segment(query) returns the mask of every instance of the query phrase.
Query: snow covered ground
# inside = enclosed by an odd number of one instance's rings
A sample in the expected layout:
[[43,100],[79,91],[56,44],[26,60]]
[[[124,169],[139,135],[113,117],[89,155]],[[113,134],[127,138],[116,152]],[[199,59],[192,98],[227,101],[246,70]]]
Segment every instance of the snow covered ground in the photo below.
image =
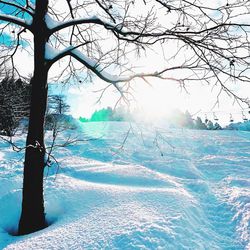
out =
[[[16,231],[20,210],[23,155],[12,151],[6,143],[0,141],[0,249],[49,249],[204,249],[250,249],[250,133],[241,131],[203,131],[175,129],[165,130],[139,126],[116,122],[107,123],[85,123],[81,131],[76,132],[83,138],[100,138],[57,150],[56,156],[61,166],[55,179],[56,168],[51,168],[45,183],[46,209],[47,219],[51,224],[48,228],[32,234],[20,237],[11,236],[8,232]],[[21,143],[24,139],[18,137],[16,142]],[[123,143],[129,130],[128,138],[123,146]]]

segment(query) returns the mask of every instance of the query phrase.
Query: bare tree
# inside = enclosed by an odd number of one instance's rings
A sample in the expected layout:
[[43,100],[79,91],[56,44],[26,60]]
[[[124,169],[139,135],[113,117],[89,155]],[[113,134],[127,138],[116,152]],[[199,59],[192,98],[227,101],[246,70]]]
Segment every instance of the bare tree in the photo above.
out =
[[[28,0],[13,1],[7,0],[0,0],[1,14],[1,37],[11,33],[15,38],[14,44],[3,44],[1,50],[0,65],[4,68],[11,63],[13,70],[13,74],[23,75],[18,70],[15,63],[15,54],[29,44],[33,48],[34,70],[31,82],[32,87],[30,115],[25,157],[22,211],[19,226],[19,234],[26,234],[46,227],[43,193],[43,178],[45,162],[44,127],[44,119],[46,111],[48,86],[48,74],[50,67],[60,60],[61,64],[61,71],[54,80],[66,83],[72,80],[80,82],[91,79],[95,75],[110,84],[103,91],[112,86],[120,93],[123,98],[128,98],[129,88],[135,78],[140,78],[147,82],[152,77],[175,81],[184,87],[187,81],[199,81],[220,86],[220,92],[224,91],[238,100],[248,103],[248,100],[236,95],[228,84],[233,81],[249,83],[249,29],[250,1],[232,0],[228,1],[166,0],[89,0],[85,1],[75,0],[36,0],[34,5]],[[157,71],[152,63],[152,72],[140,73],[133,65],[136,60],[132,55],[143,56],[148,50],[161,48],[165,61]],[[33,42],[26,40],[25,32],[32,34]],[[5,8],[11,10],[7,14],[3,14]]]
[[65,131],[63,130],[70,129],[76,129],[76,125],[72,116],[66,114],[68,113],[70,109],[70,104],[69,106],[66,102],[66,97],[63,95],[49,95],[48,98],[47,113],[46,115],[45,128],[49,130],[56,131],[57,131],[56,134],[58,134],[60,130]]
[[70,108],[70,106],[66,103],[64,95],[49,95],[48,100],[48,109],[49,109],[48,113],[51,114],[56,114],[61,115],[69,112]]

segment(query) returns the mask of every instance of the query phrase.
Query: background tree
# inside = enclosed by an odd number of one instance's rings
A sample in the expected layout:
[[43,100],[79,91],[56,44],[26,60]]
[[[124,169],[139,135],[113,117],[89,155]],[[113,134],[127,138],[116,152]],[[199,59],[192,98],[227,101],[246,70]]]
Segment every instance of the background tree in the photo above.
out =
[[210,130],[214,130],[215,129],[212,121],[210,120],[209,120],[206,125],[207,129]]
[[214,126],[214,130],[221,130],[222,128],[218,122],[215,122]]
[[63,95],[49,95],[48,98],[48,104],[46,118],[46,126],[45,124],[46,129],[56,131],[57,134],[67,129],[75,129],[77,128],[76,123],[74,119],[71,115],[67,115],[70,109],[70,104],[69,106],[66,102],[66,97]]
[[195,121],[195,128],[197,129],[206,130],[207,129],[207,125],[204,123],[203,123],[201,118],[199,117],[197,117]]
[[[167,80],[175,81],[184,87],[187,81],[198,81],[216,85],[220,87],[220,91],[224,91],[238,100],[246,102],[249,101],[238,96],[231,90],[230,85],[232,81],[249,82],[249,22],[249,16],[250,2],[237,0],[226,2],[215,1],[179,0],[164,1],[158,0],[110,0],[106,1],[96,0],[89,0],[85,1],[73,0],[58,1],[54,0],[36,0],[34,4],[28,0],[20,0],[16,1],[0,0],[1,8],[0,20],[4,22],[1,27],[1,36],[13,36],[12,43],[7,42],[1,47],[0,65],[4,68],[11,63],[13,69],[12,73],[21,75],[15,62],[17,50],[26,49],[30,44],[33,49],[34,65],[33,76],[31,80],[32,91],[29,124],[25,156],[22,211],[19,226],[19,234],[26,234],[46,227],[43,194],[43,175],[45,163],[44,124],[47,103],[48,81],[48,71],[57,61],[61,61],[61,72],[53,80],[65,83],[74,80],[80,82],[91,79],[95,75],[108,83],[101,93],[101,97],[110,86],[114,87],[125,101],[130,100],[129,89],[135,78],[140,78],[148,82],[150,77],[157,77]],[[161,67],[152,64],[148,67],[151,71],[147,73],[140,73],[135,66],[139,62],[134,55],[141,56],[155,49],[163,49],[158,55],[162,54],[165,61]],[[29,40],[27,34],[32,35],[33,41]]]
[[48,100],[48,113],[51,114],[58,114],[60,115],[68,113],[70,109],[70,107],[66,102],[66,97],[63,95],[49,95]]
[[9,136],[13,136],[18,125],[19,125],[20,120],[29,116],[30,100],[30,87],[28,83],[20,79],[16,80],[12,78],[4,78],[0,83],[0,130],[3,135]]
[[49,95],[48,97],[48,101],[46,119],[46,128],[48,129],[52,129],[52,130],[56,129],[58,130],[59,128],[65,120],[65,114],[69,112],[70,106],[65,102],[66,97],[62,95]]
[[81,117],[78,119],[82,122],[89,122],[108,121],[132,121],[132,114],[127,111],[122,107],[117,108],[113,109],[110,107],[106,107],[108,108],[103,108],[99,110],[94,111],[90,118],[89,119],[82,117]]

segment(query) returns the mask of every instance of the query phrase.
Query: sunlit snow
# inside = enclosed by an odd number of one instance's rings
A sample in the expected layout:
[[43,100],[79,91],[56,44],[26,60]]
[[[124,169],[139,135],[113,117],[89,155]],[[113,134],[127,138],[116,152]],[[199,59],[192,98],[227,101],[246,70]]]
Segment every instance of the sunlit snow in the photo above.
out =
[[[118,122],[102,123],[84,123],[82,130],[65,132],[60,135],[59,142],[71,133],[77,134],[83,138],[99,138],[56,150],[56,157],[60,163],[60,169],[55,179],[56,167],[51,167],[45,182],[46,217],[51,226],[41,231],[21,237],[12,236],[8,233],[16,230],[20,211],[23,155],[12,151],[6,143],[0,141],[1,152],[0,157],[0,249],[140,249],[250,249],[250,133],[241,131],[202,131],[179,129],[150,128],[141,126]],[[16,140],[20,143],[25,139],[17,136]],[[123,142],[129,130],[129,135],[124,146]]]

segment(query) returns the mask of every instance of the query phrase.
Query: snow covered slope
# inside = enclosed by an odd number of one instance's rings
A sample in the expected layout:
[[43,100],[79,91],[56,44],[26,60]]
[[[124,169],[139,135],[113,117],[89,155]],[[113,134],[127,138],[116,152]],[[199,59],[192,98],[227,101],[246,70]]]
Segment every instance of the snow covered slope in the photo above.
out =
[[[174,129],[166,130],[139,126],[116,122],[107,123],[85,123],[81,131],[76,132],[83,138],[100,138],[57,150],[56,156],[62,166],[55,178],[56,169],[50,169],[46,182],[46,208],[47,218],[51,225],[44,230],[22,237],[10,236],[7,232],[16,230],[20,210],[22,167],[23,156],[12,151],[4,142],[0,142],[1,151],[0,156],[0,249],[104,249],[244,249],[250,249],[250,133],[241,131],[202,131]],[[24,139],[18,138],[19,143]],[[68,135],[64,134],[60,140]],[[122,143],[127,138],[126,143]]]

